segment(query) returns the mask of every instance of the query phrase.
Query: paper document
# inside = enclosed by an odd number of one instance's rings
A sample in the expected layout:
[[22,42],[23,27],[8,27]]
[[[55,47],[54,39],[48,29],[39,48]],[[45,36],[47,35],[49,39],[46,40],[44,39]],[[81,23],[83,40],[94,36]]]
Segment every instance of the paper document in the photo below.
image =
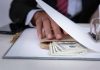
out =
[[100,52],[100,42],[96,42],[93,40],[92,39],[89,35],[87,31],[87,33],[82,29],[83,28],[79,26],[69,19],[64,16],[60,13],[58,12],[50,6],[43,1],[41,0],[36,0],[37,2],[42,8],[55,22],[66,32],[78,42],[88,48],[97,52]]
[[[49,53],[50,50],[42,49],[40,47],[40,43],[37,33],[36,29],[32,28],[28,29],[24,30],[24,31],[18,39],[14,44],[8,51],[4,56],[4,58],[11,58],[15,59],[13,58],[17,59],[21,59],[19,58],[24,59],[65,59],[65,60],[69,59],[72,60],[70,59],[76,60],[74,59],[81,60],[100,60],[100,53],[94,52],[87,52],[88,51],[84,48],[80,47],[73,48],[76,49],[74,50],[68,50],[70,51],[61,54],[61,55],[64,54],[68,56],[60,56],[60,55],[58,56],[59,53],[54,56],[50,55],[50,51]],[[85,52],[87,53],[85,53],[80,55],[81,54],[77,55],[76,54],[74,55],[70,55],[74,53],[71,52],[79,53],[80,51]],[[86,28],[86,30],[84,29],[82,30],[88,31]],[[65,50],[69,49],[71,49],[66,47],[67,49]],[[74,51],[77,50],[77,51],[78,52]]]

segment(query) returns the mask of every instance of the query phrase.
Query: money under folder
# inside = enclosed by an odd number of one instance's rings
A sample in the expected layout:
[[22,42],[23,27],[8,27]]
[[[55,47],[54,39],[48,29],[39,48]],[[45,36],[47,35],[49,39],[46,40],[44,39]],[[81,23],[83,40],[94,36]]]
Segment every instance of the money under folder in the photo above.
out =
[[[85,29],[76,24],[72,21],[65,17],[61,14],[55,10],[51,7],[41,0],[37,0],[37,2],[51,18],[56,22],[57,22],[60,27],[68,33],[72,40],[71,42],[70,40],[54,41],[50,42],[48,46],[49,47],[49,51],[48,49],[41,49],[41,43],[37,36],[36,29],[28,29],[24,30],[24,31],[18,39],[13,45],[7,52],[4,56],[4,58],[20,58],[37,59],[62,59],[66,60],[66,59],[83,60],[100,60],[100,42],[96,42],[92,40],[88,33],[89,29],[87,28]],[[58,20],[62,18],[62,21]],[[54,14],[51,13],[56,13]],[[66,45],[67,43],[67,47]],[[56,15],[58,16],[55,16]]]

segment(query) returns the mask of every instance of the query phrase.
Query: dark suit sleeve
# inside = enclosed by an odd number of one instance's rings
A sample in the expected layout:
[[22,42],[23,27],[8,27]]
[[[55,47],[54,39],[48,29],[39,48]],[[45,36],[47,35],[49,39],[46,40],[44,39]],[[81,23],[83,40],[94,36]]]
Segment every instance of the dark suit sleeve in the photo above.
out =
[[74,21],[78,23],[89,23],[90,21],[90,19],[91,17],[98,7],[100,3],[100,0],[82,0],[83,6],[83,10],[77,15],[73,18],[71,19]]
[[13,0],[11,4],[9,15],[11,19],[14,23],[20,23],[20,25],[25,25],[25,20],[27,16],[27,15],[29,12],[30,11],[33,9],[38,9],[36,6],[37,4],[35,0]]

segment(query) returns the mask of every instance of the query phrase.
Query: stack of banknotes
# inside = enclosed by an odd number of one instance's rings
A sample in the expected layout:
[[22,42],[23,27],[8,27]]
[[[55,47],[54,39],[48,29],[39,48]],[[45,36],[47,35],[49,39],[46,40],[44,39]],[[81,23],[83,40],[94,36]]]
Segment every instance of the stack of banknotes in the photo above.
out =
[[69,55],[80,55],[81,53],[81,55],[86,53],[90,51],[89,49],[83,46],[77,42],[73,41],[75,42],[53,42],[49,44],[49,54],[54,56],[55,55],[59,56],[60,54],[60,56]]

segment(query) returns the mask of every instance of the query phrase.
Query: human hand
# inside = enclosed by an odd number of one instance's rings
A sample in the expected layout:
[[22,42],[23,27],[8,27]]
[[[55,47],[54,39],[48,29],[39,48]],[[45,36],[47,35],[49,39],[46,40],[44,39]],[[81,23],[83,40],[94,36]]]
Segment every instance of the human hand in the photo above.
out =
[[93,14],[90,19],[91,22],[92,19],[99,18],[100,17],[99,14],[99,7]]
[[90,21],[91,25],[90,30],[90,34],[93,38],[94,39],[97,41],[100,40],[100,24],[99,11],[99,7],[92,16]]
[[64,32],[52,19],[43,11],[39,11],[38,13],[37,11],[33,18],[33,20],[34,20],[36,25],[37,31],[39,38],[43,38],[46,37],[48,39],[54,39],[54,38],[58,40],[63,38],[63,35],[66,34],[68,34]]

